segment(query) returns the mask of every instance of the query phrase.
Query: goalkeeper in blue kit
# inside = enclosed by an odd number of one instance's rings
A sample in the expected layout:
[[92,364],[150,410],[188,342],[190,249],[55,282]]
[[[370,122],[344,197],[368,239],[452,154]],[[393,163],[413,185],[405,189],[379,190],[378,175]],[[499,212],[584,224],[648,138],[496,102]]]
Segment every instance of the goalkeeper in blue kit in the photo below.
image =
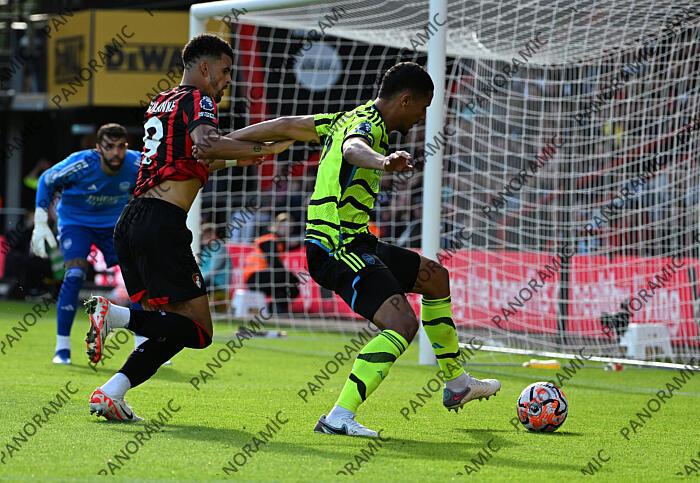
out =
[[75,152],[43,173],[38,182],[31,248],[32,252],[39,257],[47,257],[46,244],[55,249],[57,241],[48,224],[48,209],[56,192],[61,191],[61,197],[57,207],[58,238],[66,269],[63,282],[57,299],[57,339],[53,364],[70,364],[70,333],[77,307],[79,293],[86,276],[91,245],[96,245],[103,254],[108,268],[118,263],[113,244],[114,227],[135,186],[141,156],[139,152],[128,149],[126,128],[118,124],[111,123],[102,126],[98,129],[96,148]]

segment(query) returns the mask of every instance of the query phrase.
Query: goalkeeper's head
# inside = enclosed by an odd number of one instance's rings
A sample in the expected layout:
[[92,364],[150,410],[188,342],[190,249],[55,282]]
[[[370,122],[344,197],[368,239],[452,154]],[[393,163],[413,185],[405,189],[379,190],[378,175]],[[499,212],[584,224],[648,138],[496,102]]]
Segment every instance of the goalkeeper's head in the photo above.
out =
[[221,101],[225,91],[232,82],[232,75],[233,51],[228,43],[215,35],[207,34],[201,34],[192,38],[185,46],[182,53],[182,57],[184,68],[182,84],[193,85],[214,99],[217,103]]
[[113,175],[119,172],[124,162],[128,146],[127,139],[127,132],[124,126],[114,123],[109,123],[100,127],[97,132],[96,150],[100,155],[102,168],[108,175]]
[[417,123],[425,119],[426,111],[432,100],[434,87],[431,77],[419,64],[412,62],[402,62],[391,67],[383,76],[378,97],[377,106],[381,112],[390,131],[397,130],[404,136]]

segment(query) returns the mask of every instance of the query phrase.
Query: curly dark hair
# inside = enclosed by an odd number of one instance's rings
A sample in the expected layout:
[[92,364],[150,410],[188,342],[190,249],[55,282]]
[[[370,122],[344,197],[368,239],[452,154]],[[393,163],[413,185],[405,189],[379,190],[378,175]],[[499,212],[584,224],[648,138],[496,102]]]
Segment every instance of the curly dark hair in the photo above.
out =
[[430,76],[419,64],[412,62],[402,62],[393,66],[384,74],[379,91],[379,98],[390,99],[404,89],[409,89],[414,93],[420,95],[426,95],[430,93],[434,90],[434,85]]
[[108,123],[100,127],[97,132],[97,142],[100,144],[105,136],[114,139],[118,139],[127,138],[127,132],[124,126],[116,123]]
[[231,46],[225,41],[215,35],[207,34],[201,34],[192,38],[185,46],[182,53],[182,58],[185,68],[190,67],[197,60],[202,57],[213,57],[218,59],[223,54],[228,55],[233,61],[234,55]]

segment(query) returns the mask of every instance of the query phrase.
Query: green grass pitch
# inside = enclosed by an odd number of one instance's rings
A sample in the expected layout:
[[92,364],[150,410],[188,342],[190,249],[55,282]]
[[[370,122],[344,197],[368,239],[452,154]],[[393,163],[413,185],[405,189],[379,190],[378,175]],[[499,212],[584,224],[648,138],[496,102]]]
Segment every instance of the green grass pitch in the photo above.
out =
[[[83,340],[88,321],[84,314],[77,316],[72,335],[73,366],[53,366],[50,362],[54,347],[55,314],[52,310],[0,356],[0,481],[97,481],[105,472],[112,481],[238,480],[245,481],[465,481],[555,481],[591,478],[581,473],[595,457],[596,478],[605,481],[667,481],[679,474],[698,474],[697,458],[700,447],[700,376],[692,376],[672,396],[637,424],[627,440],[619,433],[647,404],[679,372],[630,368],[618,373],[605,372],[598,365],[581,368],[563,387],[570,404],[569,418],[555,434],[530,434],[511,425],[517,396],[528,383],[553,378],[555,371],[478,364],[469,369],[477,377],[498,377],[504,386],[496,398],[468,404],[459,414],[449,413],[442,407],[440,390],[405,417],[400,413],[434,376],[437,368],[417,366],[416,343],[398,362],[387,379],[361,409],[358,420],[382,433],[383,441],[318,435],[311,432],[317,418],[331,407],[349,371],[348,362],[327,380],[313,381],[326,362],[347,343],[351,336],[291,332],[287,339],[246,339],[230,360],[207,370],[206,363],[226,346],[229,325],[221,325],[214,344],[204,351],[186,350],[174,358],[174,366],[161,368],[155,378],[126,395],[134,410],[149,423],[114,424],[89,416],[87,397],[121,365],[133,344],[131,340],[96,372],[87,365]],[[0,335],[2,339],[32,305],[6,302],[0,303]],[[320,387],[305,402],[297,395],[310,381]],[[473,362],[499,361],[493,354],[476,354]],[[189,381],[200,375],[204,378],[197,391]],[[518,362],[518,358],[500,356],[502,361]]]

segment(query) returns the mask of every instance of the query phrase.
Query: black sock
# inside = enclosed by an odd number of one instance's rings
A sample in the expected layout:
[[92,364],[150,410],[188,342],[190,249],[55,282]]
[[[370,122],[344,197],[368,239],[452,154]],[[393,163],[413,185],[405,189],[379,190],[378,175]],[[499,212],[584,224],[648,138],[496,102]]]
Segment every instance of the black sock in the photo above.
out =
[[148,339],[132,352],[122,368],[118,371],[126,376],[129,380],[132,388],[136,387],[154,375],[164,362],[170,359],[184,348],[183,345],[167,341],[160,341],[153,339]]
[[156,340],[165,340],[185,347],[198,349],[208,347],[211,343],[211,335],[195,321],[177,313],[156,311],[130,310],[130,320],[126,328],[137,334]]

